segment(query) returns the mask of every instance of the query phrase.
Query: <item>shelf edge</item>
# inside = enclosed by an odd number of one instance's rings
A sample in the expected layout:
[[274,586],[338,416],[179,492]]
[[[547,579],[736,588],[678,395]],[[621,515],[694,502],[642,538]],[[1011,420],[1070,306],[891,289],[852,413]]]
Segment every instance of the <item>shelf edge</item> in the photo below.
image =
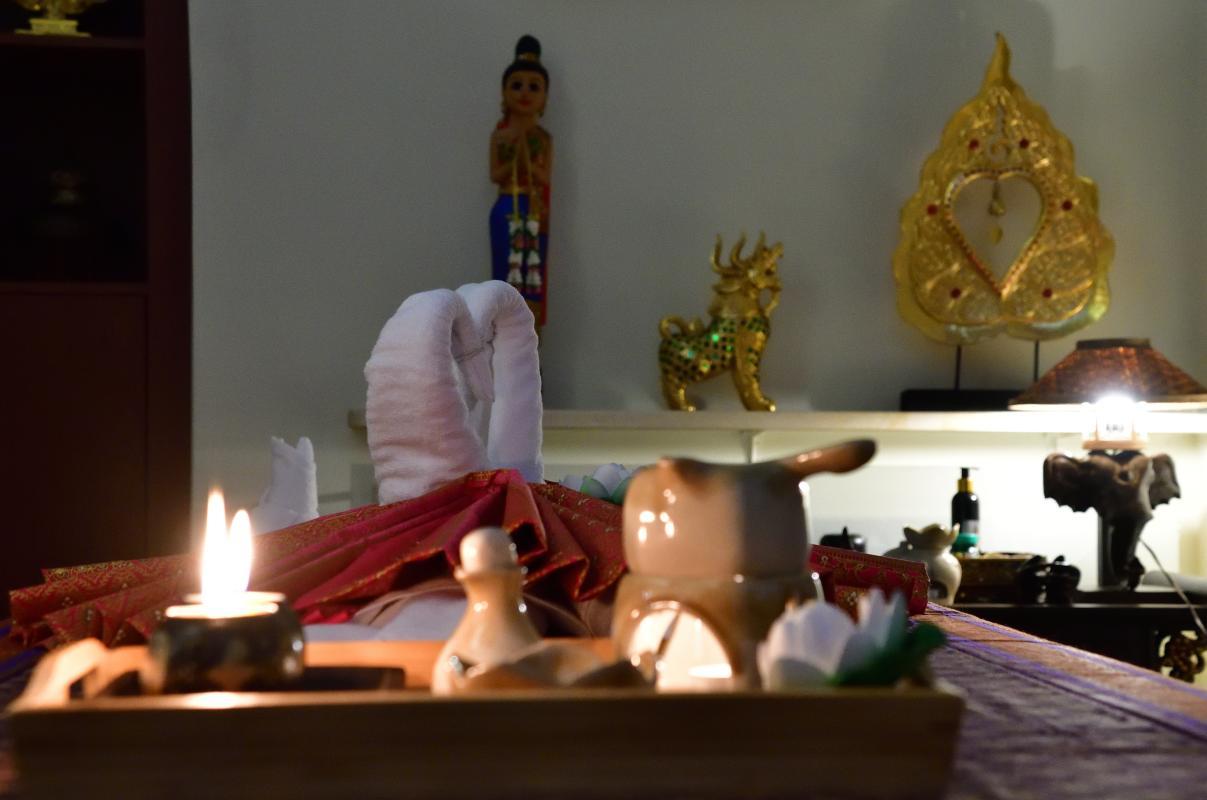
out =
[[[543,414],[543,429],[549,431],[602,430],[784,432],[837,431],[880,433],[903,432],[932,433],[1041,434],[1081,434],[1081,420],[1077,412],[921,412],[865,411],[753,412],[702,411],[694,412],[549,409]],[[1148,416],[1148,429],[1153,434],[1207,434],[1207,413],[1156,412]],[[350,409],[347,413],[347,425],[354,430],[366,430],[364,409]]]

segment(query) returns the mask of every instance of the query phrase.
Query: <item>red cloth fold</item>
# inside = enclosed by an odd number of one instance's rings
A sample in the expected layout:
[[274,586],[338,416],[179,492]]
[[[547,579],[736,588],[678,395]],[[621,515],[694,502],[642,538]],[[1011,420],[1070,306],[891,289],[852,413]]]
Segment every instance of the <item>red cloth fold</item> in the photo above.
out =
[[[422,496],[384,506],[367,506],[330,515],[258,537],[251,587],[285,593],[304,623],[342,622],[375,597],[435,574],[448,574],[459,561],[460,538],[479,526],[498,525],[511,534],[527,572],[524,585],[562,595],[568,604],[589,600],[608,590],[624,572],[620,507],[553,484],[527,484],[514,469],[472,473]],[[59,643],[94,636],[110,645],[143,641],[157,624],[163,609],[197,588],[197,557],[191,554],[45,570],[43,584],[11,592],[13,635],[28,646],[53,636]]]
[[896,590],[905,596],[908,614],[915,615],[926,611],[929,595],[929,581],[924,563],[916,562],[814,544],[810,549],[808,563],[820,576],[827,601],[854,612],[860,595],[874,588],[880,588],[887,597]]

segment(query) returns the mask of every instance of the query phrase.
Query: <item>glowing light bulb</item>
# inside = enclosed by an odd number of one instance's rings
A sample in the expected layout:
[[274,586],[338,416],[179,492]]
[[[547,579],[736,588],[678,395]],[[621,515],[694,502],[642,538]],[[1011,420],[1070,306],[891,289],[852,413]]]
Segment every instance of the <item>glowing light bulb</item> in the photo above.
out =
[[1088,449],[1107,450],[1134,450],[1142,448],[1147,442],[1145,423],[1146,407],[1144,403],[1138,403],[1123,395],[1107,395],[1090,404],[1083,404],[1083,446]]

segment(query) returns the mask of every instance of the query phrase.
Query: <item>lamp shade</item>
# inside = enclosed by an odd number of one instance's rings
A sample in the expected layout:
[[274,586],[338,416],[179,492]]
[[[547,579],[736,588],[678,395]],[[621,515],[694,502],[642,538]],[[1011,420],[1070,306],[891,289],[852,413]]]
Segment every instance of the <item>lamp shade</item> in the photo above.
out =
[[1154,409],[1184,409],[1192,407],[1207,407],[1207,388],[1172,363],[1153,347],[1148,339],[1097,339],[1078,341],[1075,350],[1051,368],[1031,387],[1009,402],[1012,409],[1049,408],[1054,405],[1076,405],[1095,402],[1106,395],[1124,395],[1137,402],[1144,402]]

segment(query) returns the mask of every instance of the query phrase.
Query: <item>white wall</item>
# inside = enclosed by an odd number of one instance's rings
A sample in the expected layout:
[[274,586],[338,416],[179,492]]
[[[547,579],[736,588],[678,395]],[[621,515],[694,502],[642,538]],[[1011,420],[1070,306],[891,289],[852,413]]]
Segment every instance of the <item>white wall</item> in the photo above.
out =
[[[930,341],[898,319],[890,267],[899,211],[949,115],[976,92],[999,29],[1014,49],[1014,76],[1077,146],[1078,171],[1099,182],[1102,217],[1117,241],[1111,312],[1080,337],[1146,335],[1174,361],[1207,378],[1207,234],[1207,5],[1195,0],[983,0],[819,0],[812,2],[649,2],[208,0],[191,4],[195,173],[195,491],[219,480],[238,503],[252,504],[267,475],[267,436],[312,436],[320,459],[320,489],[332,509],[347,497],[350,463],[362,460],[362,436],[345,426],[345,412],[364,404],[363,364],[382,324],[408,293],[489,277],[487,216],[494,194],[486,172],[486,142],[498,114],[498,82],[517,36],[528,31],[542,39],[552,87],[545,124],[556,140],[550,318],[542,353],[547,408],[656,408],[656,321],[665,314],[702,315],[709,298],[712,237],[762,229],[785,244],[783,297],[764,364],[763,388],[786,409],[890,409],[902,388],[946,385],[953,351]],[[1023,387],[1030,379],[1030,344],[1003,339],[966,351],[966,386]],[[1075,337],[1043,345],[1041,368],[1071,351]],[[728,385],[703,392],[716,408],[739,406]]]

